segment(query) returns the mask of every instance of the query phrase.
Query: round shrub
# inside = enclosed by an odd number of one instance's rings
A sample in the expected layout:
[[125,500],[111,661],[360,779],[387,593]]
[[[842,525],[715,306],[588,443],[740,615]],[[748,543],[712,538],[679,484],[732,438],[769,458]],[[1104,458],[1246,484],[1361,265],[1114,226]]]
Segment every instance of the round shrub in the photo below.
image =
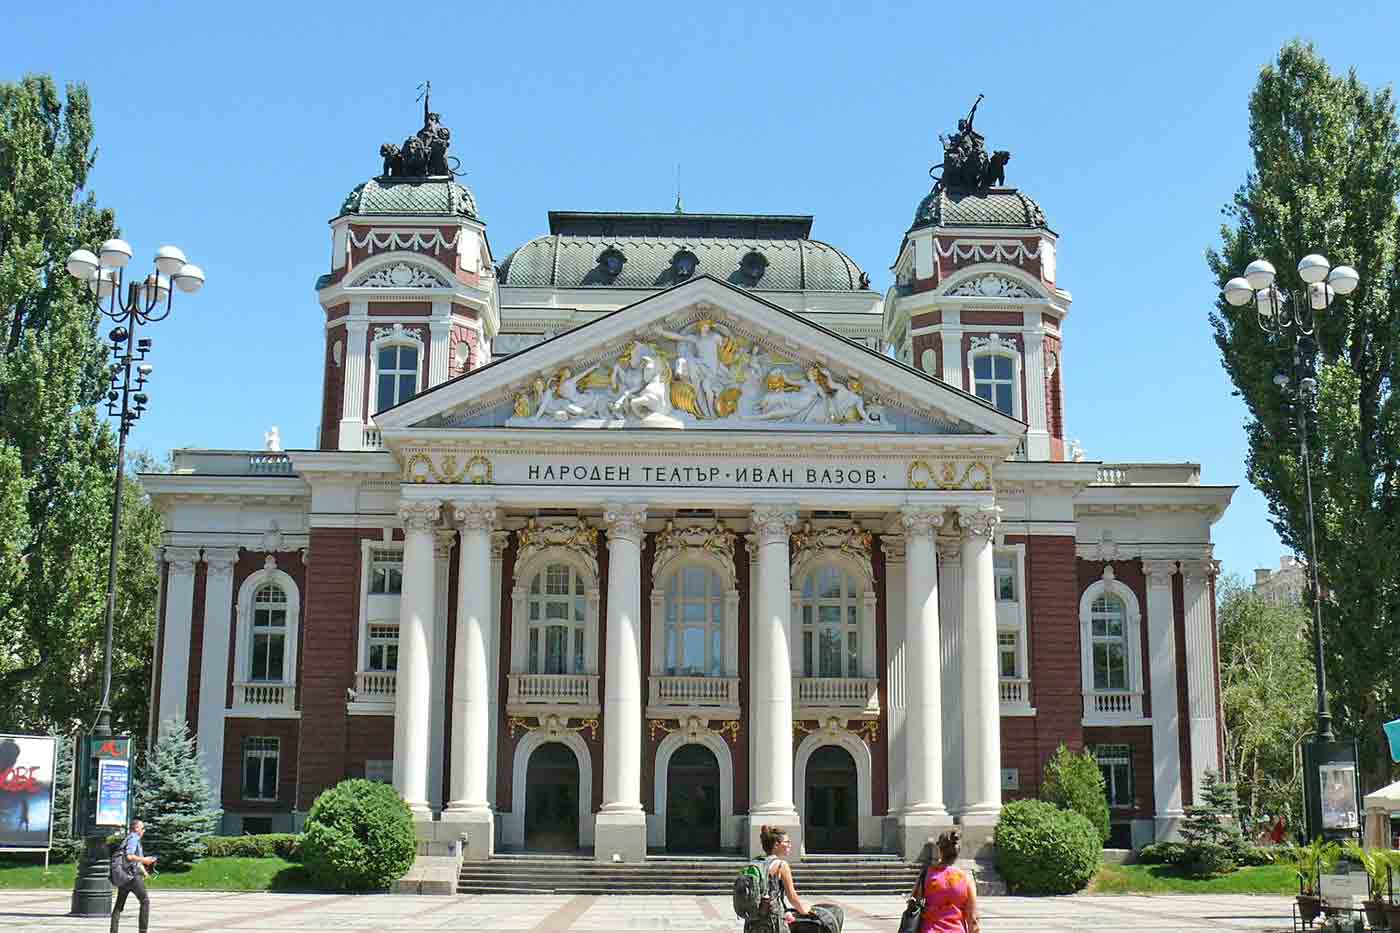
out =
[[403,876],[414,863],[417,841],[410,810],[390,785],[361,779],[350,779],[326,790],[315,801],[308,816],[301,842],[301,857],[309,878],[319,887],[335,890],[382,890]]
[[1032,894],[1067,894],[1076,892],[1085,887],[1098,869],[1102,855],[1101,842],[1097,829],[1081,814],[1039,800],[1018,800],[1003,807],[994,835],[999,870],[1012,892]]
[[1087,751],[1075,754],[1061,744],[1046,765],[1040,795],[1042,799],[1065,809],[1075,811],[1085,816],[1098,831],[1101,847],[1110,835],[1110,816],[1102,773],[1095,758]]

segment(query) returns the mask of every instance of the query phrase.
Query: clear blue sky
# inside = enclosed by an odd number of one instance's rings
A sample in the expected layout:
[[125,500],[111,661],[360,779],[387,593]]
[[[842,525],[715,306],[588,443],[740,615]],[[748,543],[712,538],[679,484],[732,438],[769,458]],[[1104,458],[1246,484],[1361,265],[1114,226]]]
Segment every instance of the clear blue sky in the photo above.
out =
[[478,200],[497,259],[547,228],[547,210],[667,210],[672,206],[677,162],[690,211],[813,213],[815,235],[848,251],[881,291],[938,153],[937,133],[950,131],[978,93],[987,94],[976,121],[991,146],[1013,151],[1007,179],[1040,200],[1060,238],[1059,280],[1076,298],[1065,329],[1066,424],[1093,460],[1199,460],[1205,482],[1242,485],[1214,536],[1227,573],[1276,564],[1281,551],[1262,497],[1244,482],[1243,409],[1222,371],[1207,321],[1214,290],[1202,253],[1217,241],[1221,208],[1249,169],[1245,103],[1258,71],[1290,37],[1310,38],[1336,69],[1354,65],[1372,87],[1396,80],[1400,11],[1392,1],[1129,4],[1031,3],[527,3],[343,3],[8,3],[0,33],[0,79],[38,70],[92,90],[100,153],[91,184],[142,258],[171,241],[207,270],[208,287],[156,328],[152,406],[132,442],[160,454],[176,446],[261,447],[264,429],[276,423],[288,448],[315,446],[323,321],[312,287],[329,262],[328,221],[352,186],[379,170],[378,144],[403,138],[419,126],[413,87],[426,77]]

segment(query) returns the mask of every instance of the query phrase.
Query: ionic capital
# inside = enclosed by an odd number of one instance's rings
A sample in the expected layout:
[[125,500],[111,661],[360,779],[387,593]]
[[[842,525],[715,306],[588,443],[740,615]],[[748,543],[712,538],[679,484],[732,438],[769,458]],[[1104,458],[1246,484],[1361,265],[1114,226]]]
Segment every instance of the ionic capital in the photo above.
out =
[[961,541],[958,537],[946,536],[939,536],[935,540],[938,558],[941,563],[952,563],[961,561]]
[[454,501],[453,506],[453,520],[464,532],[488,532],[494,529],[497,519],[497,504],[495,500],[473,500]]
[[919,507],[912,506],[901,509],[901,522],[907,533],[908,538],[926,537],[933,538],[946,522],[945,510],[939,508]]
[[504,530],[492,531],[491,538],[491,557],[493,561],[499,561],[503,560],[505,550],[508,547],[511,536],[511,532]]
[[604,509],[603,520],[606,525],[609,541],[627,541],[640,546],[644,535],[644,525],[646,518],[646,507],[639,503],[607,503]]
[[449,529],[434,529],[434,557],[438,560],[444,560],[450,556],[451,550],[457,536],[455,532]]
[[790,506],[761,506],[753,509],[751,516],[751,530],[757,536],[759,545],[788,542],[791,530],[797,521],[797,510]]
[[226,579],[232,579],[234,567],[237,561],[239,552],[239,548],[205,548],[203,558],[207,565],[206,576],[207,580]]
[[1149,587],[1168,587],[1171,583],[1171,577],[1177,570],[1177,564],[1176,560],[1158,559],[1143,559],[1141,563]]
[[193,576],[195,567],[200,558],[200,549],[196,547],[165,547],[164,552],[164,557],[171,575]]
[[434,500],[401,503],[399,509],[399,518],[406,532],[431,532],[436,525],[440,514],[441,503]]
[[1000,508],[993,506],[985,507],[962,507],[958,509],[959,524],[967,535],[972,536],[984,537],[989,539],[993,537],[996,527],[1000,520]]
[[1219,562],[1212,559],[1193,559],[1180,561],[1181,571],[1186,583],[1206,583],[1218,574],[1220,566]]
[[905,561],[906,555],[906,543],[903,534],[895,534],[885,533],[880,536],[879,544],[887,563],[901,563]]

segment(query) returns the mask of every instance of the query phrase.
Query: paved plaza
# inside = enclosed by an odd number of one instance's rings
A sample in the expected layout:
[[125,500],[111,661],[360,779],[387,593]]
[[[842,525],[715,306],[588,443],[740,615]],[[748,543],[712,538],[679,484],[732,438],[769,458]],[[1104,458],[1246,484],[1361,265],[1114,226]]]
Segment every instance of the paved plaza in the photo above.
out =
[[[569,931],[694,933],[741,930],[726,896],[548,896],[471,895],[444,897],[156,891],[153,895],[152,931],[330,931],[398,931],[455,930],[565,933]],[[1037,898],[998,897],[983,899],[984,932],[1035,931],[1039,933],[1143,933],[1212,930],[1283,931],[1291,928],[1291,898],[1272,896],[1128,896]],[[91,931],[106,930],[106,918],[80,920],[66,916],[69,892],[0,892],[0,930]],[[846,933],[893,933],[903,904],[888,897],[833,898],[846,909]],[[135,901],[123,915],[122,930],[136,931]]]

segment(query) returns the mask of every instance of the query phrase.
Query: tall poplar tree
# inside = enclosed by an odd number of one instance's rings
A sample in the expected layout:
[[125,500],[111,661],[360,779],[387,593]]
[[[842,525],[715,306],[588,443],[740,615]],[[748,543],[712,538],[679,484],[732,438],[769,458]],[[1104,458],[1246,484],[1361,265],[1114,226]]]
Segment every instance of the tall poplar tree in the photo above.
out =
[[[0,83],[0,698],[0,728],[68,732],[92,720],[101,688],[102,641],[113,472],[117,463],[115,437],[96,407],[108,387],[108,354],[99,339],[98,319],[80,284],[65,273],[66,256],[78,246],[90,249],[117,232],[113,216],[84,191],[94,156],[90,100],[83,86],[70,86],[62,96],[50,77],[28,76],[18,83]],[[127,686],[132,667],[149,666],[153,608],[140,608],[153,602],[150,547],[158,538],[139,488],[127,499],[129,536],[121,554],[123,583],[148,587],[150,596],[130,590],[122,595],[114,660],[115,682]],[[113,697],[118,726],[139,731],[145,720],[144,686],[140,695],[126,689]]]
[[[1318,314],[1315,339],[1302,344],[1302,361],[1317,378],[1316,413],[1309,415],[1310,440],[1327,679],[1337,732],[1360,739],[1367,790],[1390,776],[1379,726],[1400,712],[1400,457],[1400,417],[1391,376],[1400,337],[1400,271],[1396,262],[1400,233],[1400,141],[1392,92],[1369,90],[1353,72],[1336,76],[1310,45],[1295,41],[1283,47],[1275,62],[1263,68],[1249,102],[1249,138],[1255,166],[1226,208],[1221,247],[1208,253],[1208,264],[1221,287],[1256,257],[1272,261],[1284,287],[1302,288],[1295,264],[1307,254],[1318,253],[1360,271],[1361,287]],[[1271,343],[1256,325],[1253,305],[1235,309],[1221,299],[1211,319],[1223,364],[1247,408],[1248,478],[1268,499],[1273,523],[1286,545],[1304,555],[1309,549],[1293,385],[1283,391],[1272,381],[1276,372],[1292,372],[1292,347]]]

